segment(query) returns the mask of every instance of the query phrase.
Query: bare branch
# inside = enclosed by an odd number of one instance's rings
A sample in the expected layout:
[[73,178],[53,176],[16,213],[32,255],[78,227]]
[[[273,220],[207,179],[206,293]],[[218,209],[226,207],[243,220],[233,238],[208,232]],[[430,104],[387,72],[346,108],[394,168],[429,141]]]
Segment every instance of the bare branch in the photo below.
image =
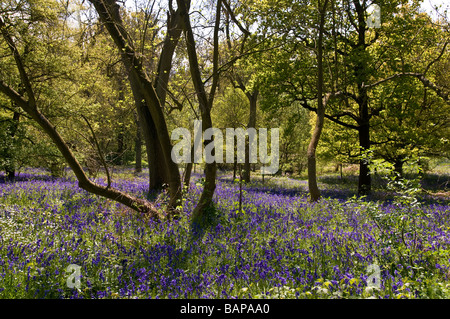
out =
[[209,108],[212,107],[216,89],[218,84],[219,78],[218,68],[219,50],[219,32],[220,24],[221,2],[222,0],[217,0],[216,17],[214,29],[214,36],[213,43],[214,41],[213,54],[213,70],[212,79],[213,79],[209,95],[208,102]]
[[222,0],[222,2],[230,16],[230,17],[232,20],[238,27],[241,31],[246,37],[250,36],[250,32],[245,28],[242,25],[237,19],[233,11],[230,6],[226,0]]
[[425,75],[433,64],[437,62],[443,55],[448,44],[448,42],[446,42],[443,46],[440,53],[436,58],[429,62],[429,63],[425,69],[423,73]]
[[102,152],[94,131],[90,123],[86,117],[82,114],[81,115],[81,116],[85,121],[87,124],[92,134],[94,142],[96,146],[101,162],[105,169],[107,177],[107,188],[110,188],[111,186],[111,180],[109,170],[108,168]]

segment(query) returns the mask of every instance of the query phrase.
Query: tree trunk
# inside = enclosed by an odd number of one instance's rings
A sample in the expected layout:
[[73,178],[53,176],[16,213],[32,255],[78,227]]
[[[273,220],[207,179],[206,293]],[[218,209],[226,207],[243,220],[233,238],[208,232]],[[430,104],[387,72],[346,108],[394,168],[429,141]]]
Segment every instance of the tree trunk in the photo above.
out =
[[[117,108],[116,111],[119,119],[117,135],[116,137],[117,141],[117,146],[116,153],[113,159],[113,163],[117,165],[123,165],[124,161],[123,156],[124,156],[125,144],[124,137],[125,139],[125,126],[122,120],[121,112],[120,108]],[[123,102],[125,99],[125,86],[123,80],[116,75],[116,79],[118,83],[119,92],[118,96],[118,100]]]
[[[168,184],[170,200],[168,207],[169,211],[176,213],[175,209],[181,201],[181,182],[180,175],[177,164],[172,161],[171,156],[172,145],[162,109],[162,106],[154,87],[145,72],[141,61],[138,55],[133,48],[132,43],[123,25],[119,12],[119,7],[114,0],[90,0],[119,50],[124,64],[127,71],[130,84],[136,99],[141,102],[137,106],[146,141],[146,145],[152,157],[149,161],[149,168],[158,177],[163,177],[164,182]],[[158,185],[160,180],[154,179],[150,175],[150,185]],[[158,172],[162,172],[161,176]]]
[[308,186],[310,194],[310,202],[316,202],[321,198],[320,191],[317,185],[316,162],[316,150],[320,137],[323,128],[326,102],[323,97],[323,50],[322,46],[324,29],[326,7],[329,0],[325,0],[323,7],[320,7],[320,0],[319,3],[320,21],[317,48],[318,77],[317,78],[317,94],[318,98],[317,114],[315,126],[312,135],[311,140],[308,146],[307,153],[308,181]]
[[[210,114],[218,81],[218,40],[221,6],[221,0],[217,0],[214,34],[213,69],[213,78],[209,95],[207,96],[204,83],[200,71],[196,49],[196,45],[190,21],[189,12],[190,1],[186,4],[184,0],[177,0],[178,7],[180,10],[182,24],[184,29],[191,76],[198,100],[201,113],[203,133],[207,128],[212,128],[211,114]],[[191,227],[193,231],[194,235],[201,234],[203,229],[209,222],[213,214],[213,196],[216,185],[216,171],[217,169],[215,161],[205,164],[205,184],[199,201],[192,214]]]
[[[367,61],[363,58],[366,46],[365,39],[366,26],[365,21],[365,8],[360,4],[358,0],[354,0],[355,8],[357,14],[358,24],[358,44],[355,49],[356,51],[356,60],[354,72],[358,88],[358,93],[357,102],[359,106],[359,126],[358,130],[359,134],[359,144],[361,152],[369,151],[371,145],[370,140],[370,120],[367,89],[364,84],[367,83]],[[366,160],[360,159],[360,166],[358,188],[358,193],[360,196],[369,194],[371,190],[371,180],[369,164]]]
[[6,175],[6,180],[10,182],[13,182],[15,179],[15,168],[10,166],[5,169]]
[[397,175],[400,177],[404,176],[403,175],[403,167],[404,161],[402,157],[398,157],[395,159],[394,166],[394,171],[399,174]]
[[197,231],[204,228],[211,220],[209,219],[212,217],[213,209],[213,203],[212,201],[216,185],[216,163],[205,164],[205,182],[203,190],[199,201],[193,212],[192,216],[191,225],[193,230]]
[[159,60],[157,72],[157,76],[155,80],[155,90],[158,97],[160,101],[161,106],[164,107],[166,99],[168,85],[172,63],[174,53],[182,33],[180,10],[178,9],[172,14],[168,16],[167,31],[166,37],[165,37]]
[[144,98],[136,84],[130,80],[130,84],[133,83],[131,86],[137,108],[138,120],[140,124],[141,132],[145,142],[149,172],[149,186],[148,195],[154,190],[158,190],[162,189],[165,178],[164,177],[165,169],[160,170],[157,166],[157,163],[162,161],[161,156],[161,152],[158,152],[157,146],[158,142],[156,132],[155,125],[152,119]]
[[191,148],[191,159],[189,163],[188,162],[185,168],[184,175],[183,183],[188,189],[190,186],[190,182],[193,166],[194,168],[194,172],[195,174],[194,157],[194,145],[192,145]]
[[[15,173],[16,167],[14,161],[14,155],[9,152],[7,152],[11,154],[6,154],[6,159],[9,160],[9,163],[5,169],[6,175],[6,180],[9,181],[13,182],[15,179]],[[19,124],[20,117],[20,113],[16,112],[14,112],[13,117],[11,122],[10,131],[11,140],[13,140],[16,134]]]
[[[252,94],[248,93],[246,94],[250,105],[249,120],[248,124],[247,129],[254,128],[256,127],[256,122],[257,100],[258,92],[256,89]],[[249,139],[250,138],[246,137],[245,160],[244,165],[244,169],[242,173],[242,181],[245,183],[249,183],[251,178],[251,174],[250,151]]]
[[192,160],[191,162],[187,163],[185,168],[183,182],[184,186],[189,188],[190,186],[190,182],[193,166]]
[[[318,108],[317,116],[315,126],[307,151],[307,157],[308,179],[308,187],[310,194],[310,201],[315,202],[319,200],[321,196],[320,191],[317,184],[316,159],[316,148],[318,144],[323,126],[324,121],[323,112]],[[323,110],[323,105],[319,107]]]
[[[370,194],[371,189],[371,177],[370,173],[369,164],[366,160],[362,159],[360,161],[359,179],[358,184],[358,194],[361,196]],[[362,124],[359,129],[359,144],[362,152],[370,149],[370,127],[367,121],[366,124]]]
[[142,141],[141,126],[139,120],[137,116],[137,113],[135,113],[135,121],[137,129],[136,128],[135,143],[135,173],[141,173],[142,171]]

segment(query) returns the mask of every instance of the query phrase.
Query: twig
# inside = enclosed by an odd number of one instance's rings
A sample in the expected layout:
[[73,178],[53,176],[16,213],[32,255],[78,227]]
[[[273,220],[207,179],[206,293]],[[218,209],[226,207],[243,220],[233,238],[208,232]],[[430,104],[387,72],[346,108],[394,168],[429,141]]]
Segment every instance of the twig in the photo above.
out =
[[109,170],[108,168],[100,147],[94,131],[90,123],[86,117],[82,114],[81,115],[81,116],[86,122],[93,136],[94,141],[96,145],[99,156],[103,166],[104,166],[106,172],[107,178],[107,188],[110,188],[111,184],[111,180]]

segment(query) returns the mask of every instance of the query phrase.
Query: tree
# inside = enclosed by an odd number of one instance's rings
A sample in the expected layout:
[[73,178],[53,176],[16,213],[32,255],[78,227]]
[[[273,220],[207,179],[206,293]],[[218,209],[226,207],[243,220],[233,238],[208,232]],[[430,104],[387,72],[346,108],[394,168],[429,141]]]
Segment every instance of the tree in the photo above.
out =
[[[202,122],[202,133],[207,129],[212,128],[211,111],[219,79],[218,67],[219,59],[219,36],[221,5],[221,0],[217,0],[213,39],[213,70],[211,86],[208,95],[206,92],[205,84],[202,79],[196,48],[196,43],[192,29],[189,13],[190,3],[185,4],[184,0],[177,0],[178,7],[180,11],[181,21],[185,35],[190,71],[191,76],[198,100]],[[216,162],[205,163],[205,181],[203,190],[199,201],[193,212],[191,224],[195,231],[199,228],[203,228],[206,223],[210,220],[212,209],[212,200],[216,184]],[[210,143],[214,143],[214,137]]]
[[309,146],[307,151],[308,165],[308,184],[310,195],[310,201],[317,201],[320,197],[320,192],[317,185],[316,166],[316,150],[323,127],[324,121],[325,107],[330,95],[329,94],[323,97],[324,83],[323,49],[323,40],[325,29],[325,17],[327,10],[328,0],[324,0],[322,4],[321,0],[318,2],[319,20],[318,28],[317,51],[317,115],[316,122]]
[[[228,84],[223,90],[220,95],[217,96],[215,105],[212,111],[212,116],[214,119],[215,126],[223,130],[226,128],[246,128],[245,124],[248,119],[248,112],[249,106],[248,99],[244,93],[240,89]],[[238,165],[235,155],[232,166],[233,172],[233,181],[237,179]],[[229,167],[230,164],[222,164]],[[234,146],[236,152],[236,141]]]
[[[178,8],[174,11],[171,0],[169,4],[168,35],[163,45],[154,81],[150,80],[144,63],[124,25],[119,6],[112,0],[91,0],[102,24],[107,30],[119,51],[136,104],[137,112],[147,148],[151,150],[154,167],[160,168],[169,187],[170,201],[168,205],[168,212],[172,217],[175,213],[181,197],[180,177],[177,164],[171,160],[171,142],[163,110],[167,89],[172,57],[176,44],[177,34],[181,36],[181,26],[185,32],[190,71],[201,113],[204,130],[212,127],[210,113],[218,83],[218,49],[221,5],[220,0],[217,4],[213,41],[214,45],[212,62],[213,66],[209,94],[206,94],[206,85],[202,79],[195,45],[196,45],[189,17],[189,6],[182,1],[178,1]],[[80,116],[84,119],[92,135],[92,139],[98,151],[98,155],[107,173],[107,183],[106,188],[90,180],[77,159],[70,145],[57,130],[55,126],[41,110],[43,106],[36,92],[36,81],[28,72],[28,60],[24,59],[23,54],[27,48],[18,47],[16,39],[20,39],[22,35],[14,30],[7,15],[7,24],[2,18],[0,26],[4,45],[8,48],[15,66],[18,81],[8,83],[2,78],[0,82],[0,91],[27,113],[51,139],[73,171],[78,180],[80,187],[95,194],[115,200],[137,211],[156,217],[160,215],[151,202],[121,192],[111,187],[111,180],[99,141],[96,137],[95,129],[86,116],[81,112]],[[203,226],[204,222],[208,219],[215,187],[216,169],[215,163],[206,163],[206,182],[202,195],[193,215],[192,222],[193,226]],[[33,32],[30,38],[37,39],[46,28],[61,22],[54,13],[47,21],[46,18],[36,20],[35,28],[30,28]],[[19,85],[24,88],[22,94],[12,86]],[[37,9],[33,6],[19,9],[24,11]],[[65,43],[73,43],[67,39],[61,39]],[[119,101],[124,99],[123,95],[119,97]],[[40,85],[47,85],[44,80]],[[91,96],[88,91],[84,96]],[[60,80],[59,75],[53,78]],[[28,11],[24,14],[32,15]],[[120,88],[124,83],[119,83]],[[46,49],[51,49],[49,45]]]
[[[162,50],[157,75],[153,84],[145,71],[142,60],[135,48],[132,41],[123,24],[118,4],[113,0],[92,0],[91,2],[94,6],[101,20],[105,25],[110,35],[120,52],[134,97],[141,127],[149,156],[150,174],[150,179],[155,187],[163,181],[157,179],[161,176],[156,172],[162,172],[164,182],[168,184],[170,197],[169,210],[176,214],[176,210],[181,198],[181,185],[178,167],[171,159],[171,150],[172,146],[162,108],[166,93],[168,74],[170,70],[173,53],[176,47],[177,37],[181,33],[177,27],[180,16],[180,9],[175,11],[170,7],[170,12],[168,24],[168,41],[165,41]],[[174,40],[171,36],[175,29]]]
[[[226,41],[228,52],[231,56],[231,60],[234,60],[229,72],[229,79],[233,86],[239,89],[244,93],[248,100],[249,108],[248,122],[246,126],[247,130],[256,128],[257,114],[257,103],[259,92],[257,83],[255,80],[255,69],[251,66],[257,59],[254,53],[249,55],[247,51],[252,49],[252,47],[256,47],[255,43],[255,38],[249,40],[251,33],[237,18],[230,4],[224,0],[223,4],[227,18],[225,26],[226,32]],[[244,183],[250,182],[251,171],[250,158],[250,150],[249,139],[247,135],[246,139],[244,167],[241,178]],[[242,33],[232,40],[230,33],[230,25],[232,21]],[[245,57],[238,61],[237,59],[241,57]]]
[[[41,110],[44,106],[40,97],[36,93],[36,87],[45,88],[49,81],[44,79],[36,83],[36,77],[31,78],[25,63],[29,61],[23,58],[23,53],[27,54],[28,46],[20,47],[16,44],[16,40],[29,36],[32,41],[36,41],[40,37],[47,35],[52,28],[59,28],[56,8],[53,2],[48,2],[45,7],[48,11],[40,11],[41,7],[34,4],[28,4],[21,8],[21,19],[19,20],[9,17],[4,11],[0,19],[0,30],[2,38],[2,46],[6,46],[10,52],[11,63],[14,63],[16,70],[12,78],[17,79],[23,89],[24,94],[12,87],[15,83],[10,81],[11,85],[5,81],[5,75],[1,73],[0,86],[0,91],[25,112],[30,118],[34,120],[51,140],[61,153],[67,163],[73,171],[78,181],[80,187],[92,193],[114,200],[142,213],[147,214],[152,217],[159,217],[159,212],[153,204],[145,200],[140,199],[113,188],[109,179],[107,186],[102,186],[89,179],[67,143],[54,125]],[[60,56],[51,51],[52,47],[48,45],[41,48],[35,47],[36,53],[46,57],[48,63],[55,56]],[[26,28],[13,28],[14,23],[21,26],[28,23]],[[45,75],[53,78],[50,73]],[[30,42],[36,45],[40,42]],[[26,44],[27,40],[20,43]],[[46,87],[51,89],[51,85]]]
[[[432,65],[441,60],[448,38],[440,36],[434,37],[432,53],[422,65],[410,65],[414,68],[396,70],[385,68],[397,59],[401,60],[399,54],[403,51],[392,50],[384,36],[394,29],[399,40],[393,48],[398,48],[403,43],[405,51],[408,39],[403,36],[407,28],[414,34],[433,35],[424,29],[420,30],[422,16],[417,14],[417,3],[407,5],[404,1],[390,2],[377,2],[382,8],[382,27],[374,30],[368,28],[366,22],[366,9],[371,3],[357,0],[332,2],[329,13],[326,15],[323,44],[324,62],[327,70],[324,80],[324,90],[321,98],[328,101],[324,117],[343,127],[354,130],[357,134],[360,155],[371,148],[371,122],[380,112],[380,107],[373,107],[373,93],[381,84],[401,78],[414,78],[448,103],[448,94],[446,89],[434,82],[427,65]],[[318,100],[317,92],[311,84],[317,81],[313,77],[319,73],[308,74],[315,63],[308,62],[311,48],[315,48],[317,32],[305,26],[306,17],[313,14],[306,13],[308,6],[297,3],[280,3],[270,19],[266,18],[268,7],[273,11],[274,7],[268,0],[269,6],[265,1],[256,11],[262,20],[262,32],[272,34],[274,40],[283,42],[283,50],[280,59],[272,59],[273,63],[272,68],[283,68],[283,73],[272,72],[272,77],[267,79],[264,88],[264,94],[278,93],[284,100],[299,101],[307,109],[319,114],[319,107],[313,102]],[[358,191],[360,195],[370,192],[371,181],[368,163],[361,157],[359,164],[359,174]],[[392,27],[392,22],[399,26],[408,26],[404,29]],[[443,33],[445,26],[435,26]],[[408,23],[415,19],[417,23]],[[386,51],[393,52],[389,56]]]
[[[371,54],[376,57],[385,56],[395,58],[381,59],[377,62],[377,76],[381,79],[366,85],[370,104],[371,149],[375,158],[381,158],[392,163],[398,173],[402,173],[403,164],[407,162],[413,150],[417,151],[419,156],[446,156],[446,137],[448,130],[448,121],[445,115],[449,107],[448,98],[449,87],[440,77],[449,58],[448,44],[449,38],[446,32],[446,24],[436,25],[427,15],[415,13],[414,8],[407,6],[400,10],[395,18],[388,23],[385,30],[379,30],[378,40],[370,46]],[[338,140],[341,147],[347,144],[342,151],[335,150],[341,154],[346,153],[348,158],[356,158],[360,151],[351,145],[357,143],[354,138],[348,137],[352,133],[345,129],[337,129],[336,125],[330,125],[327,135],[334,135],[326,139],[332,143]]]
[[[310,69],[311,64],[317,66],[314,73],[316,77],[313,85],[309,74],[304,73],[300,85],[303,92],[304,86],[309,86],[307,89],[310,94],[316,97],[316,110],[317,115],[315,125],[307,151],[308,164],[308,185],[310,193],[310,201],[317,201],[320,197],[320,192],[317,186],[316,167],[316,149],[319,142],[324,123],[325,108],[331,94],[325,94],[324,63],[324,39],[326,31],[326,21],[328,9],[328,0],[312,3],[300,3],[290,4],[282,2],[280,16],[285,9],[290,7],[282,21],[289,21],[289,23],[296,23],[301,20],[300,28],[305,28],[305,30],[295,30],[297,26],[290,25],[287,27],[278,21],[269,20],[267,29],[271,30],[275,33],[274,37],[276,42],[281,42],[285,47],[281,55],[285,57],[279,65],[280,70],[275,71],[275,76],[268,81],[277,81],[278,78],[283,78],[287,85],[296,85],[291,82],[287,68],[303,66],[305,69],[299,71],[304,72],[306,68]],[[303,48],[303,52],[298,54],[298,41],[303,41],[307,44]],[[287,42],[291,40],[289,34],[294,29],[294,38],[299,37],[295,41],[293,46]],[[266,82],[263,89],[264,93],[269,95],[274,94],[269,92],[271,85]],[[279,31],[285,33],[281,39],[277,36]],[[295,101],[300,99],[294,98],[289,104]],[[304,59],[298,56],[304,54]],[[312,59],[314,54],[316,62]],[[273,56],[269,61],[274,60]],[[280,54],[275,52],[275,56]],[[292,15],[296,15],[295,19]]]

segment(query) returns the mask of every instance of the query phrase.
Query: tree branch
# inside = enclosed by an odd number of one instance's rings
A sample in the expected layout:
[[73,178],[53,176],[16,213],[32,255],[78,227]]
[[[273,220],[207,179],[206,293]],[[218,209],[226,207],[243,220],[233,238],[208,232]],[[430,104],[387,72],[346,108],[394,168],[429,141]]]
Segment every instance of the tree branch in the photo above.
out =
[[226,0],[222,0],[222,2],[230,16],[230,17],[235,24],[236,24],[243,34],[247,37],[251,35],[249,31],[245,28],[242,25],[237,19],[233,11],[230,6]]
[[223,0],[217,0],[216,17],[214,29],[214,33],[213,40],[214,44],[213,51],[213,70],[212,79],[213,79],[210,91],[208,101],[208,105],[210,109],[212,107],[216,89],[218,85],[219,75],[218,70],[219,48],[219,30],[220,24],[221,2]]
[[439,60],[443,55],[448,44],[448,42],[446,42],[443,46],[440,53],[436,58],[429,62],[429,63],[425,69],[423,73],[425,75],[433,64]]
[[21,81],[27,93],[28,97],[28,101],[27,105],[36,108],[36,102],[34,94],[32,88],[31,84],[25,70],[22,59],[16,46],[13,40],[7,30],[7,28],[2,18],[0,16],[0,31],[2,35],[9,47],[14,57],[15,62],[20,75]]
[[364,86],[365,89],[370,89],[377,86],[381,84],[397,78],[406,77],[414,77],[418,79],[422,82],[424,86],[430,88],[447,103],[450,104],[450,101],[449,94],[445,92],[443,88],[435,84],[427,78],[425,77],[423,73],[405,72],[402,73],[398,73],[376,82],[371,84],[365,85]]
[[22,108],[26,111],[28,107],[28,103],[26,99],[21,95],[7,84],[1,80],[0,81],[0,92],[4,93],[7,96],[16,104]]
[[102,152],[94,131],[90,123],[86,117],[82,114],[81,115],[81,116],[85,121],[87,124],[91,132],[101,161],[104,168],[106,172],[107,178],[107,188],[110,188],[111,186],[111,180],[109,170],[108,168]]
[[[348,128],[358,130],[359,126],[354,125],[346,123],[331,115],[325,113],[324,116],[335,123]],[[295,98],[294,101],[298,101],[304,108],[314,112],[317,114],[317,108],[313,107],[309,105],[307,99],[305,99]],[[328,93],[324,97],[326,105],[330,99],[336,97],[336,94]]]

